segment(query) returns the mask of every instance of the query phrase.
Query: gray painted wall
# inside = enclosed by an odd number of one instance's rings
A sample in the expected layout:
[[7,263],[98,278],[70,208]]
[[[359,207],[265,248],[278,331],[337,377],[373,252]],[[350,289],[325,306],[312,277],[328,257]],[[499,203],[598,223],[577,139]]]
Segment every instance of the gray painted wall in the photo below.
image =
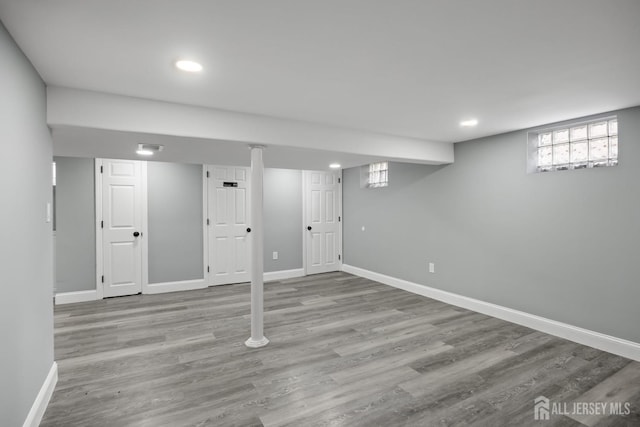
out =
[[149,284],[198,279],[203,279],[203,207],[202,166],[198,165],[153,162],[148,162],[147,170],[148,190],[148,216]]
[[94,160],[84,158],[54,157],[57,171],[56,200],[55,274],[56,278],[55,285],[56,293],[70,292],[95,289],[96,283],[95,222],[95,185]]
[[0,395],[0,426],[22,426],[53,363],[53,261],[52,224],[46,222],[46,204],[52,202],[52,180],[51,176],[52,142],[46,123],[46,98],[45,87],[39,76],[0,23],[0,136],[0,150],[7,154],[0,170],[0,192],[3,200],[0,215],[0,282],[3,293],[0,303]]
[[[303,268],[302,253],[302,172],[298,170],[274,169],[265,169],[264,176],[264,225],[265,229],[264,238],[264,271],[268,272]],[[278,260],[273,260],[273,251],[278,251]]]
[[[344,263],[626,339],[640,343],[640,285],[640,192],[637,187],[640,177],[640,108],[618,111],[620,147],[620,163],[617,167],[533,174],[526,174],[526,130],[455,144],[455,164],[442,167],[391,163],[389,189],[360,189],[357,167],[344,172]],[[428,261],[435,262],[435,274],[428,274]]]
[[[149,283],[158,283],[199,279],[203,278],[202,207],[202,166],[195,165],[155,162],[148,162]],[[58,157],[57,161],[58,181],[56,210],[58,214],[57,249],[57,293],[95,289],[95,237],[93,227],[94,203],[94,190],[93,159],[68,158]],[[265,169],[264,182],[265,272],[302,268],[302,172],[297,170]],[[279,254],[279,260],[273,260],[271,254],[276,250]],[[68,233],[75,228],[82,228],[83,233]]]

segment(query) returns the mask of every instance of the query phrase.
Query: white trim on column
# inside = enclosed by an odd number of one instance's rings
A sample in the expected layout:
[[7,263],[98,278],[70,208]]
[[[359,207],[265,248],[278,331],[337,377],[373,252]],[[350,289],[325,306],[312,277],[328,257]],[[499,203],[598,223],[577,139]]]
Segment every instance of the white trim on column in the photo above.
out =
[[84,291],[78,291],[59,293],[55,294],[55,304],[58,305],[73,303],[92,301],[99,299],[97,295],[97,290],[86,290]]
[[630,341],[535,315],[438,289],[396,278],[360,268],[344,264],[342,271],[372,280],[416,294],[435,299],[450,304],[528,327],[543,332],[631,359],[640,361],[640,343]]
[[283,280],[292,278],[305,277],[305,271],[303,267],[298,269],[284,270],[269,272],[264,272],[264,282],[272,281]]
[[251,336],[245,342],[246,346],[252,348],[264,347],[269,341],[264,335],[264,260],[263,255],[264,251],[263,208],[263,179],[264,171],[263,154],[264,146],[252,144],[251,149],[251,221],[253,228],[251,247]]
[[40,423],[42,419],[55,388],[58,378],[58,372],[57,363],[54,361],[46,378],[40,390],[37,395],[31,408],[23,424],[23,427],[37,427]]
[[101,224],[102,212],[103,205],[102,201],[103,197],[102,184],[102,176],[101,169],[103,165],[102,159],[95,159],[95,216],[96,238],[96,299],[104,299],[102,277],[104,273],[103,246],[103,236]]

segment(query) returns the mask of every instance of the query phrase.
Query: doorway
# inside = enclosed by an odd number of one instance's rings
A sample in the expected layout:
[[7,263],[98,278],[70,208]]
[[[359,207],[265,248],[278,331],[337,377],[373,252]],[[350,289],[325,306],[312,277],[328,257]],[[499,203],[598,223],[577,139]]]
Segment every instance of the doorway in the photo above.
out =
[[246,282],[250,281],[251,253],[251,243],[250,168],[244,167],[218,166],[207,166],[208,203],[209,280],[209,285],[219,285]]
[[311,171],[303,171],[303,181],[304,224],[305,271],[306,275],[337,271],[341,269],[342,262],[341,209],[341,174],[337,172]]
[[98,263],[98,298],[141,294],[147,270],[144,262],[146,230],[146,162],[130,160],[96,159],[97,189],[96,200],[97,226],[98,230],[96,244]]
[[[204,280],[190,280],[149,285],[148,281],[147,162],[134,160],[96,159],[96,214],[97,298],[199,288],[206,286],[250,282],[251,255],[250,168],[230,166],[204,166],[203,206],[204,210]],[[337,271],[342,268],[342,211],[341,172],[302,171],[302,248],[303,268],[299,272],[306,275]],[[269,275],[277,276],[278,271]]]

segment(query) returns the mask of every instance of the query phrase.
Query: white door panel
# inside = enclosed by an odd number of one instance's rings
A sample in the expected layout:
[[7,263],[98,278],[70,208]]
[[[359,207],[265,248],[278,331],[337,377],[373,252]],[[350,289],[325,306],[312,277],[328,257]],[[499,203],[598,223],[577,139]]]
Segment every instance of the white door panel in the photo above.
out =
[[215,262],[211,263],[213,267],[213,272],[216,277],[223,275],[227,275],[230,273],[229,269],[229,264],[227,258],[227,253],[228,243],[229,239],[225,237],[215,237],[215,244],[212,251],[216,254]]
[[311,261],[310,266],[318,268],[322,266],[322,259],[321,255],[322,251],[322,241],[321,243],[322,235],[316,232],[311,232]]
[[246,208],[247,200],[247,194],[245,188],[236,188],[235,191],[235,224],[247,224],[247,212]]
[[245,282],[250,281],[250,232],[246,231],[250,228],[250,212],[249,185],[250,169],[242,167],[209,166],[208,192],[208,210],[210,218],[209,233],[210,251],[209,255],[210,279],[210,285],[216,285]]
[[136,185],[111,185],[109,188],[109,216],[111,227],[112,229],[125,228],[130,228],[135,227],[136,218],[135,217],[136,211],[135,207],[136,199]]
[[336,222],[336,192],[329,190],[325,191],[325,222],[329,224]]
[[102,216],[103,268],[104,272],[103,293],[104,297],[109,297],[136,294],[142,292],[142,250],[140,240],[144,237],[140,234],[137,238],[134,233],[141,233],[143,220],[142,173],[142,162],[129,160],[102,160]]
[[[249,257],[248,248],[249,250],[248,241],[248,237],[235,237],[235,247],[234,270],[234,274],[249,274],[248,263],[248,255]],[[247,281],[251,279],[248,277]]]
[[137,168],[135,162],[131,161],[108,161],[107,165],[108,175],[112,177],[135,177]]
[[331,172],[304,171],[306,204],[305,209],[307,233],[306,256],[307,263],[306,268],[306,274],[313,274],[340,270],[340,250],[341,246],[340,237],[340,192],[338,174]]
[[336,252],[337,246],[337,241],[335,233],[327,232],[325,235],[325,248],[326,252],[325,257],[325,263],[329,265],[333,265],[337,263],[337,256]]
[[[110,286],[115,287],[128,286],[134,284],[133,278],[137,275],[135,262],[136,252],[136,246],[134,242],[111,242],[108,253],[111,258],[110,263],[112,265],[110,277]],[[117,266],[117,268],[112,267]]]

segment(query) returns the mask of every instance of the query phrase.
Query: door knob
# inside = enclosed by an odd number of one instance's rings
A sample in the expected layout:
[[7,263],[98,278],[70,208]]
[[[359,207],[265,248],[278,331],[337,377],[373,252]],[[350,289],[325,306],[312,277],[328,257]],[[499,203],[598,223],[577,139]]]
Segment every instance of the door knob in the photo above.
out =
[[247,228],[246,230],[248,234],[249,233],[251,232],[251,228]]
[[311,228],[313,227],[309,226],[308,225],[307,230],[311,231],[313,229]]
[[133,236],[135,237],[139,237],[140,235],[141,234],[137,231],[135,231],[134,233],[133,231]]

